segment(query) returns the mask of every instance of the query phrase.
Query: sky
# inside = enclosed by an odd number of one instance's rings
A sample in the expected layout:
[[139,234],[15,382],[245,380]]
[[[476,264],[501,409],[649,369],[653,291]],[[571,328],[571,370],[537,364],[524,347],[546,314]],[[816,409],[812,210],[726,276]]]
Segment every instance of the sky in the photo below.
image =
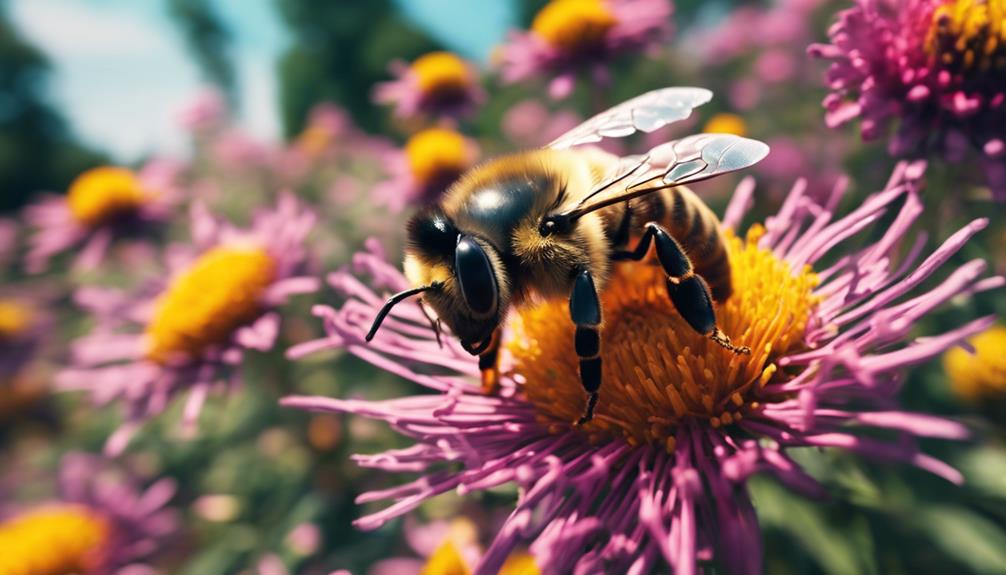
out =
[[[151,154],[183,156],[188,150],[187,140],[178,120],[179,111],[207,86],[187,51],[180,33],[169,18],[164,0],[8,0],[9,13],[23,35],[50,58],[53,66],[50,100],[65,114],[75,134],[86,143],[107,151],[119,162],[130,162]],[[275,12],[273,0],[211,0],[234,37],[233,54],[242,102],[238,117],[242,127],[259,139],[275,140],[280,132],[274,64],[288,42],[284,25]],[[511,3],[492,0],[396,0],[405,15],[453,49],[476,60],[485,60],[493,46],[500,42],[514,20]]]

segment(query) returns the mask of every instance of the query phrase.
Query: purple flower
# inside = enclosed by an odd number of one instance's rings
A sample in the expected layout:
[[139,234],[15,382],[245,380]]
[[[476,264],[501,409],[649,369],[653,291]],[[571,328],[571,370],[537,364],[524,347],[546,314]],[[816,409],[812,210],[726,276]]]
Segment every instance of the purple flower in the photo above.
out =
[[115,470],[106,460],[78,453],[63,456],[60,473],[60,499],[18,512],[0,523],[0,572],[21,574],[78,573],[85,575],[140,575],[154,572],[145,562],[164,550],[165,543],[178,531],[177,513],[165,506],[175,493],[175,483],[169,479],[161,479],[144,490],[139,487],[137,479]]
[[106,446],[109,453],[120,453],[135,430],[145,420],[162,412],[172,398],[185,391],[189,392],[183,418],[191,430],[210,389],[221,382],[232,388],[239,384],[238,369],[245,350],[270,350],[277,338],[280,319],[276,308],[293,295],[316,291],[319,281],[298,275],[306,259],[305,238],[314,224],[315,215],[301,207],[291,195],[283,195],[274,210],[258,212],[249,230],[237,229],[214,218],[198,203],[192,210],[193,245],[170,248],[167,254],[171,270],[170,279],[159,279],[130,294],[108,289],[82,288],[76,293],[77,302],[94,316],[97,324],[93,332],[74,343],[72,367],[63,371],[56,382],[64,389],[87,389],[99,405],[119,400],[125,408],[125,421]]
[[478,83],[478,73],[474,66],[452,53],[440,51],[423,55],[410,64],[400,61],[392,62],[390,69],[396,80],[378,84],[374,92],[374,101],[395,105],[395,115],[404,120],[419,116],[455,118],[468,115],[485,100],[486,94]]
[[149,181],[127,169],[115,167],[100,167],[82,173],[72,184],[66,196],[49,196],[26,208],[25,217],[34,232],[29,241],[29,250],[26,256],[26,267],[30,273],[38,273],[46,270],[52,257],[62,253],[76,250],[75,267],[82,269],[94,268],[101,262],[112,243],[118,238],[143,236],[158,232],[169,215],[175,196],[170,188],[158,188],[156,179]]
[[[904,368],[930,359],[992,323],[987,317],[931,338],[910,338],[915,322],[952,298],[1003,286],[1003,278],[982,278],[987,263],[976,259],[954,270],[931,291],[916,290],[987,224],[987,220],[972,221],[920,262],[924,238],[916,238],[902,261],[895,261],[903,239],[923,209],[916,191],[921,165],[900,165],[887,186],[844,217],[834,214],[844,188],[817,204],[797,184],[777,215],[749,229],[744,240],[727,231],[735,294],[716,309],[724,331],[752,349],[751,355],[734,355],[689,330],[664,293],[662,271],[656,266],[633,264],[617,268],[603,295],[605,381],[595,419],[579,428],[570,423],[581,415],[585,396],[578,377],[566,302],[542,302],[511,317],[500,395],[481,394],[476,362],[448,334],[442,349],[417,303],[398,305],[370,345],[363,339],[384,299],[379,292],[407,287],[402,273],[374,253],[358,253],[354,265],[374,278],[370,288],[344,269],[329,276],[329,283],[349,299],[340,309],[317,306],[329,337],[291,349],[292,357],[338,347],[434,392],[384,401],[290,396],[283,404],[311,410],[351,413],[384,421],[416,442],[413,446],[355,458],[359,465],[399,473],[419,473],[414,481],[361,495],[358,502],[391,501],[390,505],[355,522],[362,529],[374,529],[446,491],[466,493],[514,482],[520,489],[519,501],[480,562],[477,573],[494,573],[514,549],[527,543],[544,573],[646,572],[669,569],[681,574],[695,573],[698,561],[715,560],[729,572],[758,573],[762,564],[758,522],[744,483],[753,472],[769,472],[799,492],[817,496],[824,489],[792,460],[785,450],[798,447],[836,447],[883,460],[908,463],[959,483],[960,473],[918,450],[914,436],[963,439],[966,429],[953,422],[899,410],[895,401]],[[726,229],[737,229],[752,200],[754,181],[746,180],[738,189],[723,219]],[[875,242],[859,248],[846,242],[898,209]],[[859,434],[869,427],[886,433]]]
[[565,98],[573,91],[576,73],[585,69],[591,71],[595,82],[607,83],[606,64],[614,57],[628,53],[639,52],[659,45],[670,35],[672,6],[669,0],[552,0],[536,14],[529,31],[512,33],[507,43],[500,47],[498,55],[502,78],[507,83],[523,81],[536,76],[550,77],[549,94],[556,99]]
[[891,154],[920,157],[934,151],[955,162],[960,160],[971,150],[976,151],[995,200],[1006,201],[1006,87],[1002,77],[1006,60],[1006,13],[1001,2],[974,2],[970,0],[858,0],[854,7],[841,12],[829,32],[831,44],[810,46],[810,54],[832,61],[827,77],[831,92],[824,100],[827,124],[833,128],[859,118],[862,137],[867,140],[887,137],[889,124],[898,124],[888,144]]

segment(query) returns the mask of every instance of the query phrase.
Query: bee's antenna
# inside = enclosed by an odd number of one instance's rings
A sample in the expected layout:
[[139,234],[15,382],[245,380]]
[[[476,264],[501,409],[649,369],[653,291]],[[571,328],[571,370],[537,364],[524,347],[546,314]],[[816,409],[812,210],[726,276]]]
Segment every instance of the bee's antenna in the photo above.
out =
[[376,334],[384,320],[394,306],[408,298],[426,291],[441,289],[441,285],[438,281],[429,285],[412,288],[398,293],[392,296],[388,299],[375,318],[371,328],[364,339],[368,342],[371,341]]

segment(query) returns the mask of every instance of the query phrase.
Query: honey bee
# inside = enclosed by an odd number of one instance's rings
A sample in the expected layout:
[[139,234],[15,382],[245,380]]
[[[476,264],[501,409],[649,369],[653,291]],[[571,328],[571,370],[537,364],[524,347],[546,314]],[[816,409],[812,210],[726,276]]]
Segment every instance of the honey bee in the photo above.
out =
[[409,220],[404,272],[415,287],[392,296],[378,314],[366,338],[370,342],[391,309],[404,299],[421,294],[420,304],[435,310],[437,335],[442,320],[467,352],[478,356],[484,390],[489,394],[497,388],[501,327],[510,309],[541,298],[568,297],[581,382],[588,398],[579,425],[592,420],[602,379],[600,330],[603,314],[599,296],[609,279],[614,261],[645,259],[652,245],[665,274],[668,296],[690,327],[733,353],[750,353],[747,347],[735,346],[717,325],[714,302],[723,302],[732,292],[729,257],[717,217],[686,185],[754,165],[769,153],[765,143],[728,134],[699,134],[664,143],[641,155],[618,157],[586,144],[656,129],[688,117],[694,108],[712,99],[712,92],[699,88],[666,88],[646,93],[598,114],[544,147],[492,159],[470,170],[448,189],[440,203],[419,212]]

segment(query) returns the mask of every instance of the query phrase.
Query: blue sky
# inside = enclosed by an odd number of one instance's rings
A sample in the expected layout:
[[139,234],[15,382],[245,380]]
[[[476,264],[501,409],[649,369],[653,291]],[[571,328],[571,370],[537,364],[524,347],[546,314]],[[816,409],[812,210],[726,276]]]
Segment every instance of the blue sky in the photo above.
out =
[[[50,98],[64,112],[78,137],[109,152],[125,163],[150,153],[185,154],[187,141],[177,122],[177,111],[205,85],[169,18],[163,0],[8,0],[11,17],[26,37],[49,56],[54,66]],[[242,98],[241,123],[248,131],[265,140],[279,135],[274,64],[287,42],[285,30],[274,10],[274,0],[212,0],[235,37],[234,56]],[[471,1],[441,0],[396,0],[407,16],[454,49],[474,59],[483,60],[513,24],[511,3],[491,0]]]

